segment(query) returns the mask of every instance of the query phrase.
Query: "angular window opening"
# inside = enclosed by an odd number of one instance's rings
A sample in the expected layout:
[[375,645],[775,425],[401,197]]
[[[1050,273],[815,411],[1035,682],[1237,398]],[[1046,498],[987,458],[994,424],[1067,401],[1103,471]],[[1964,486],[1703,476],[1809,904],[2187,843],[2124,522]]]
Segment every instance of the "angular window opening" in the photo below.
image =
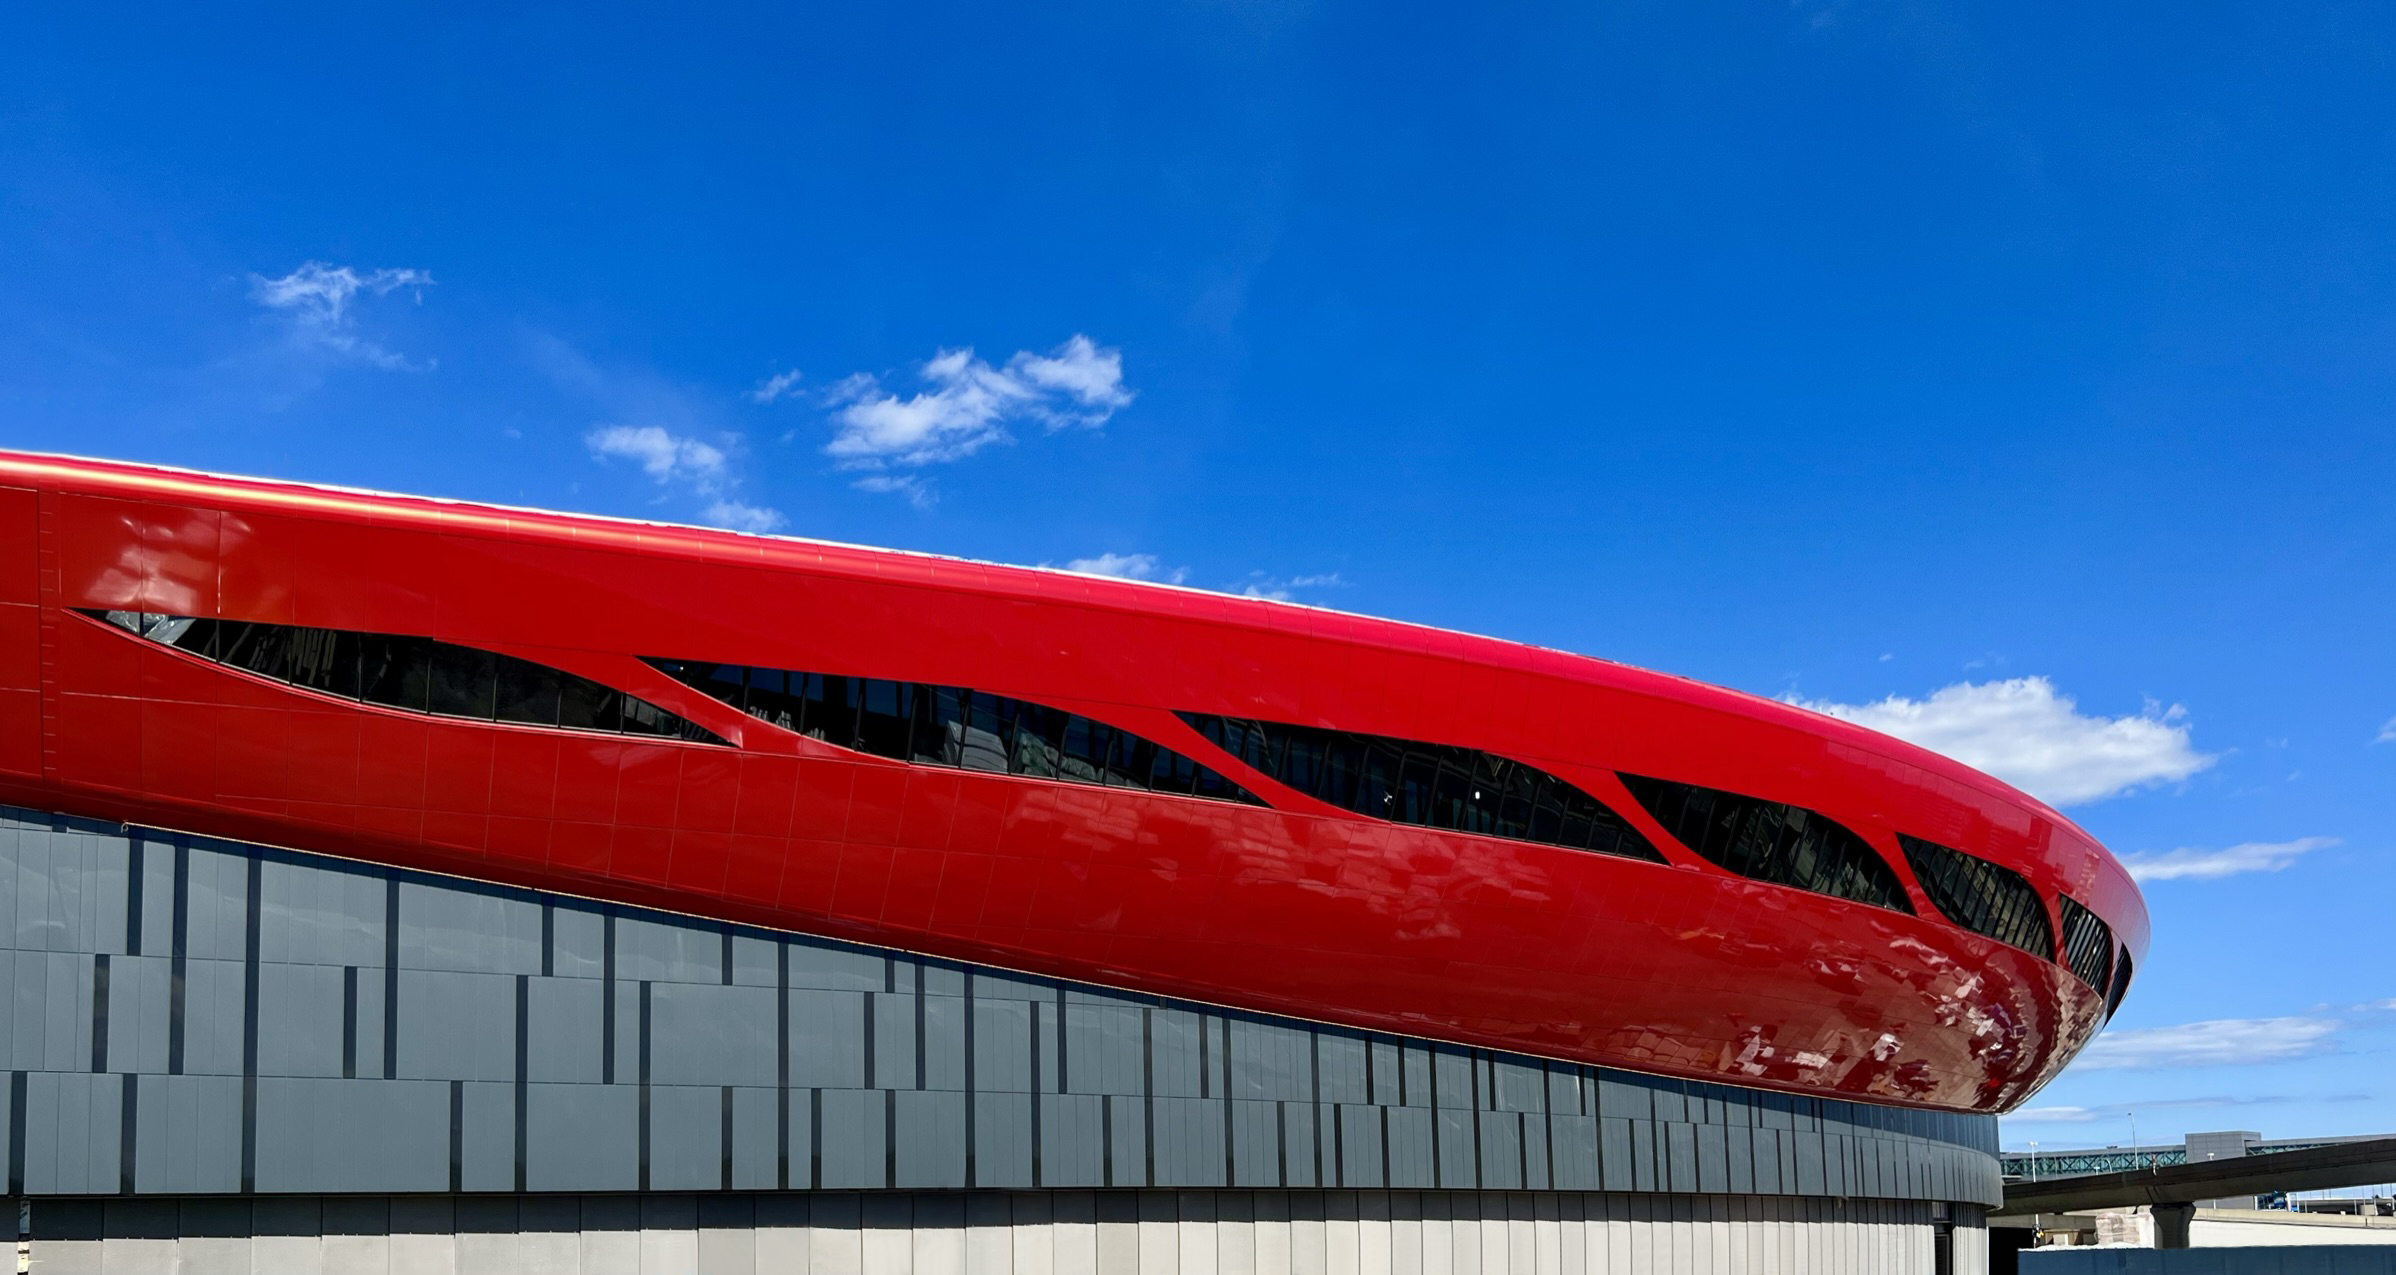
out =
[[120,611],[78,610],[82,614],[199,658],[333,697],[443,717],[608,733],[638,734],[728,746],[729,741],[671,712],[577,675],[491,651],[418,637]]
[[683,683],[771,724],[842,748],[904,762],[1261,805],[1265,803],[1223,776],[1178,753],[1103,722],[1031,702],[960,687],[650,657],[645,662]]
[[1376,819],[1663,862],[1661,854],[1635,829],[1591,795],[1536,767],[1482,751],[1330,729],[1185,712],[1176,714],[1217,747],[1278,782],[1327,804]]
[[1653,818],[1693,852],[1738,875],[1911,914],[1912,908],[1893,869],[1859,835],[1832,820],[1808,809],[1709,788],[1623,773],[1618,778]]
[[2107,998],[2106,1012],[2108,1020],[2113,1016],[2125,996],[2132,977],[2132,959],[2124,948],[2119,954]]
[[2021,874],[1986,859],[1905,834],[1897,834],[1899,842],[1919,882],[1938,910],[1964,929],[2009,944],[2047,960],[2054,958],[2055,946],[2045,906],[2037,892]]
[[2063,963],[2092,988],[2104,994],[2110,990],[2114,939],[2109,926],[2093,912],[2069,896],[2059,896],[2065,958]]

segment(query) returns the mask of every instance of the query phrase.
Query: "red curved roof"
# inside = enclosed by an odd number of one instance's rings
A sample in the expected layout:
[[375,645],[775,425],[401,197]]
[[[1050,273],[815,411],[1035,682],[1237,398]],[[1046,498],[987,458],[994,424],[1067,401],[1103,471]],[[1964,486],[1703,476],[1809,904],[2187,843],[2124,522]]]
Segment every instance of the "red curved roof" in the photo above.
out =
[[[2006,1110],[2054,1074],[2102,1023],[2104,998],[2057,963],[1964,931],[1924,897],[1894,839],[1902,832],[1991,860],[2094,910],[2133,959],[2147,948],[2144,902],[2120,865],[2070,820],[1993,778],[1895,739],[1775,701],[1587,657],[1327,610],[1158,585],[816,542],[464,504],[60,458],[0,454],[0,799],[635,902],[1280,1013],[1664,1073],[1965,1110]],[[978,688],[1082,714],[1186,754],[1256,793],[1263,807],[908,764],[845,750],[756,720],[666,676],[642,657],[713,661]],[[530,659],[652,701],[730,741],[722,746],[444,719],[331,699],[151,644],[75,610],[128,610],[433,638]],[[1665,865],[1366,818],[1289,789],[1212,748],[1176,712],[1263,719],[1483,750],[1538,766],[1607,804],[1661,849]],[[1701,785],[1815,810],[1862,835],[1903,882],[1915,916],[1734,876],[1677,844],[1623,789],[1617,771]]]

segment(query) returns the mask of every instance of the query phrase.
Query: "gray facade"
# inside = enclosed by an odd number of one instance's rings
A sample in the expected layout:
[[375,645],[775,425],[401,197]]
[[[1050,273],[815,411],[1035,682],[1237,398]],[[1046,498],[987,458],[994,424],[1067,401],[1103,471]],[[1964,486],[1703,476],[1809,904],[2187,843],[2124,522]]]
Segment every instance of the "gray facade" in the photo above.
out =
[[1994,1204],[2000,1199],[1994,1119],[1763,1093],[1312,1025],[818,940],[283,851],[0,808],[0,1070],[5,1070],[9,1194],[34,1197],[445,1195],[503,1194],[841,1192],[1135,1188],[1609,1193],[1623,1197],[1743,1196]]

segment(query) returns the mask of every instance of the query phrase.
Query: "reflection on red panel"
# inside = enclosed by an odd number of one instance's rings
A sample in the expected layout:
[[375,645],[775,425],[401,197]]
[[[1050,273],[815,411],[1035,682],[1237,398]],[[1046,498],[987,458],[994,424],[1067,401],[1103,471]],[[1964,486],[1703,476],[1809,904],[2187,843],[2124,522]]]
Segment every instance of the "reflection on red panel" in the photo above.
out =
[[[2119,864],[2052,809],[1955,763],[1802,710],[1660,675],[1464,635],[1189,591],[822,545],[351,494],[117,466],[0,455],[0,800],[183,828],[789,928],[1268,1011],[1666,1073],[1960,1109],[2009,1109],[2060,1068],[2101,1024],[2103,1000],[2059,966],[1949,925],[1914,886],[1893,838],[1900,830],[2012,865],[2050,898],[2066,889],[2106,919],[2134,957],[2147,949],[2145,908]],[[1279,809],[884,762],[756,723],[641,664],[640,656],[706,659],[968,686],[1064,707],[1208,761]],[[715,745],[439,719],[340,701],[232,671],[74,613],[115,608],[424,636],[518,654],[652,700],[733,742]],[[1212,752],[1174,710],[1258,716],[1483,749],[1535,763],[1610,805],[1665,851],[1666,865],[1378,822],[1312,802]],[[1861,833],[1906,881],[1915,917],[1731,877],[1670,842],[1613,778],[1616,769],[1669,777],[1818,809]],[[6,577],[49,545],[59,567],[33,594]]]

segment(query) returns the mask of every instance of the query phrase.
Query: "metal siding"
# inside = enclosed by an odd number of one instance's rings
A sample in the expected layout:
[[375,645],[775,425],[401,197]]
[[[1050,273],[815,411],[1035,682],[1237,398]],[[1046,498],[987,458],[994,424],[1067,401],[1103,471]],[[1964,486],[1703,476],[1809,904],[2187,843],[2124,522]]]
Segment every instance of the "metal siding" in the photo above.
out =
[[262,1076],[341,1076],[344,981],[342,969],[334,966],[281,964],[261,961],[259,969],[258,1074]]
[[537,978],[528,983],[526,1000],[527,1078],[535,1082],[596,1083],[602,1081],[603,984],[593,979]]
[[659,983],[652,987],[651,1078],[654,1083],[765,1087],[775,1084],[776,1066],[774,989],[768,987]]
[[623,1085],[529,1084],[526,1106],[528,1135],[527,1188],[533,1191],[628,1191],[638,1187],[639,1108],[637,1088]]
[[901,1092],[895,1095],[896,1161],[894,1187],[952,1189],[965,1186],[966,1096],[956,1091]]
[[656,1191],[716,1190],[721,1186],[721,1089],[716,1087],[654,1084],[648,1088],[649,1146],[648,1189]]
[[856,1090],[826,1089],[821,1092],[822,1116],[822,1186],[826,1189],[880,1188],[888,1185],[885,1091],[873,1089]]
[[795,1087],[827,1088],[859,1088],[864,1086],[864,1016],[868,998],[865,994],[794,987],[790,994],[790,1083]]

